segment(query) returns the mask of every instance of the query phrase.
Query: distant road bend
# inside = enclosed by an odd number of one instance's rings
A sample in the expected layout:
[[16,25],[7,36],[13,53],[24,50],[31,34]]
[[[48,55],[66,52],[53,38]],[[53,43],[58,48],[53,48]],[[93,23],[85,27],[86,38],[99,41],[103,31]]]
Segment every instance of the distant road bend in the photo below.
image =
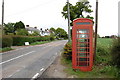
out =
[[3,53],[1,53],[2,57],[2,63],[1,61],[0,65],[2,65],[2,70],[1,70],[2,72],[1,77],[4,78],[34,78],[41,75],[51,64],[52,63],[63,48],[63,47],[66,43],[68,41],[64,40],[60,40],[62,41],[56,41],[44,44],[32,46],[29,46],[21,48],[11,51]]

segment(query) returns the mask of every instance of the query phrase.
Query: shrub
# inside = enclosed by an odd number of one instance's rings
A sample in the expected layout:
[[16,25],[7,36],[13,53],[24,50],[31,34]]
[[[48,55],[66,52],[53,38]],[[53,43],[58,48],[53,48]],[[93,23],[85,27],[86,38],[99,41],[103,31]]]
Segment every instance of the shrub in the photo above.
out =
[[2,48],[7,47],[11,47],[13,42],[13,40],[11,36],[3,35],[2,40],[1,38],[2,42]]
[[65,45],[64,50],[64,52],[63,57],[68,60],[72,60],[72,44],[73,43],[69,42]]

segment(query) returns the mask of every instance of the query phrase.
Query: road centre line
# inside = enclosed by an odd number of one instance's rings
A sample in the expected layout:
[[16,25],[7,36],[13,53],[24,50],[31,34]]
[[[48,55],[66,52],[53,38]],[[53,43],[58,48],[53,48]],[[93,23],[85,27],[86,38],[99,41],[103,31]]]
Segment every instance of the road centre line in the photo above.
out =
[[30,52],[29,52],[25,54],[19,56],[5,61],[0,63],[1,64],[3,64],[11,61],[22,57],[32,53],[36,51],[32,51]]

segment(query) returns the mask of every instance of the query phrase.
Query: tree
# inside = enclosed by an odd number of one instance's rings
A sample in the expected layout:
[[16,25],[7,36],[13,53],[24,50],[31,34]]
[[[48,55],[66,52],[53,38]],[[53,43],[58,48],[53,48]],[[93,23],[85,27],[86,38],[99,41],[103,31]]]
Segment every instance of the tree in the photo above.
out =
[[51,35],[55,36],[56,34],[56,29],[52,27],[50,29]]
[[55,28],[51,27],[50,30],[51,31],[54,33],[56,33],[56,32]]
[[14,31],[16,31],[18,29],[25,29],[25,26],[23,22],[21,21],[17,22],[16,22],[14,26]]
[[[73,20],[77,18],[85,18],[94,19],[94,18],[90,16],[90,13],[94,12],[89,8],[93,7],[90,5],[89,6],[89,1],[80,1],[82,2],[77,2],[75,6],[74,6],[70,3],[69,2],[70,10],[70,14],[71,26],[73,21]],[[67,7],[68,3],[65,3],[67,4],[63,7],[63,11],[61,12],[64,18],[65,16],[65,19],[68,18]],[[88,13],[87,17],[86,15],[85,17],[83,13]]]
[[67,37],[67,33],[64,29],[60,28],[57,28],[56,30],[56,34],[59,38],[63,38],[66,39]]
[[4,30],[5,34],[14,33],[14,27],[15,23],[6,23],[8,24],[4,24]]
[[21,35],[28,36],[29,34],[27,30],[23,29],[18,29],[16,32],[17,35]]

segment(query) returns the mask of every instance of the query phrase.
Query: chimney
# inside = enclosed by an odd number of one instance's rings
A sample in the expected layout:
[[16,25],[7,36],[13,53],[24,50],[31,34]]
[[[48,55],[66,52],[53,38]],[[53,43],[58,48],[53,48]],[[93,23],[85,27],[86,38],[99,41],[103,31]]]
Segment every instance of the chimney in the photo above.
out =
[[26,27],[29,27],[29,25],[26,25]]
[[37,27],[33,27],[36,29],[37,29]]

